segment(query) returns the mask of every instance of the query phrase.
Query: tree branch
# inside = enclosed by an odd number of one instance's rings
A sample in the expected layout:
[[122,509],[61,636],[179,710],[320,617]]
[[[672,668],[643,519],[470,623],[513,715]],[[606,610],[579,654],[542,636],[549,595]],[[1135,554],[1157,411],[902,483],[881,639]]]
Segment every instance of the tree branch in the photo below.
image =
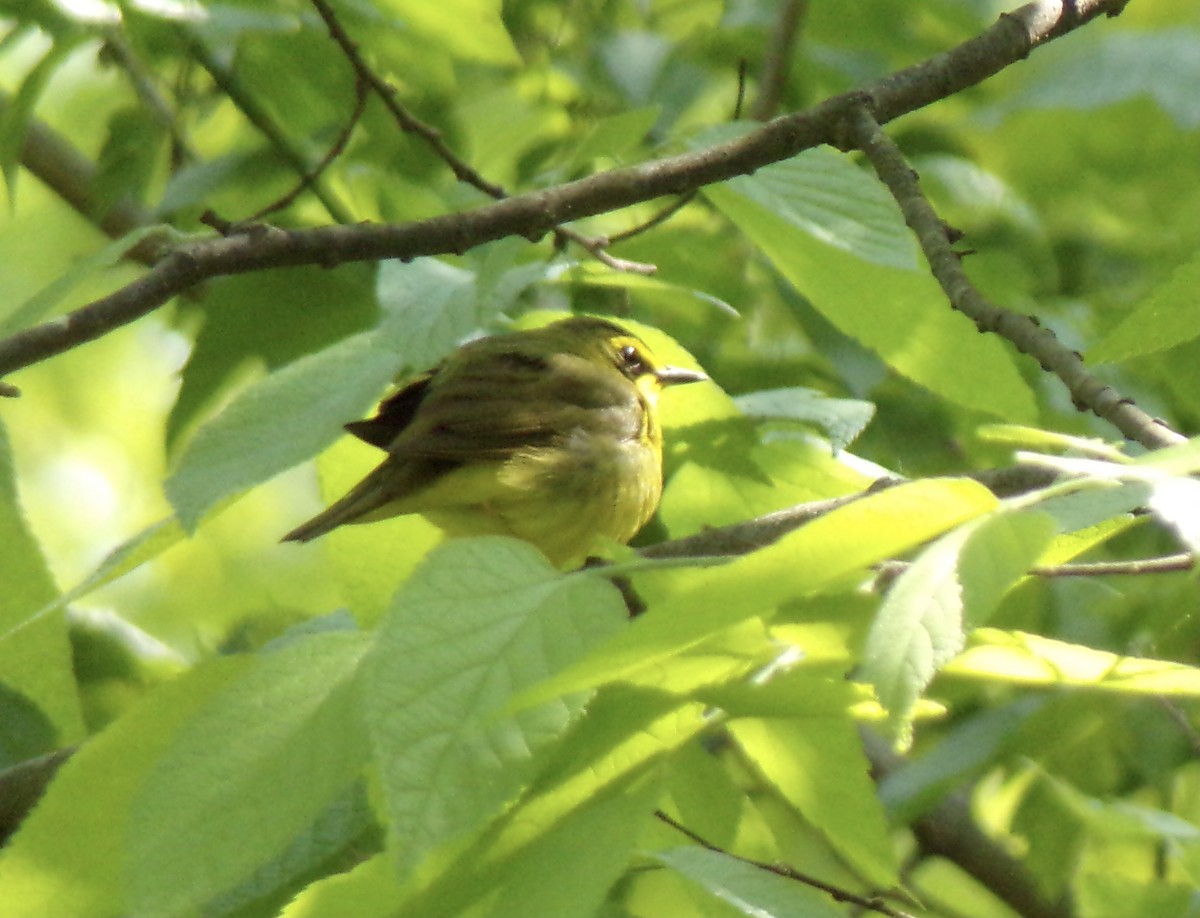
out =
[[960,255],[954,251],[947,229],[921,190],[918,178],[897,147],[864,105],[858,108],[848,119],[846,141],[864,152],[902,210],[906,222],[916,235],[933,273],[955,309],[970,317],[981,332],[995,332],[1010,341],[1022,352],[1034,358],[1044,370],[1054,373],[1067,387],[1078,410],[1088,410],[1107,421],[1128,438],[1152,449],[1183,442],[1187,439],[1149,415],[1085,369],[1081,355],[1062,344],[1051,330],[1042,326],[1035,318],[1019,315],[989,302],[972,284],[963,269]]
[[[904,483],[905,478],[879,478],[866,490],[849,495],[804,503],[729,525],[704,529],[696,534],[644,547],[638,551],[644,557],[658,559],[681,558],[728,557],[745,554],[768,546],[808,522],[883,489]],[[1028,466],[1014,466],[1003,468],[983,470],[963,476],[979,482],[1000,497],[1026,493],[1052,484],[1059,476],[1050,470]]]
[[[140,228],[155,223],[154,217],[131,200],[123,200],[103,211],[93,193],[97,172],[95,165],[73,145],[43,122],[34,119],[28,124],[20,155],[21,164],[49,188],[70,207],[112,239],[118,239]],[[125,257],[149,266],[154,264],[162,242],[148,237],[130,250]],[[0,90],[0,115],[11,105],[11,97]]]
[[[418,135],[450,169],[457,179],[476,188],[495,200],[504,200],[510,196],[502,186],[488,180],[453,151],[445,141],[440,131],[416,117],[399,102],[395,89],[369,66],[359,52],[357,45],[343,27],[332,7],[324,0],[310,0],[325,23],[331,37],[350,63],[360,81],[369,86],[382,101],[402,131]],[[574,241],[603,263],[617,270],[641,274],[655,273],[655,266],[617,258],[604,251],[610,243],[608,239],[588,237],[569,227],[555,226],[552,231],[562,243]]]
[[199,36],[186,29],[180,29],[181,34],[189,53],[209,75],[214,82],[254,127],[269,141],[272,147],[293,170],[323,206],[333,220],[345,224],[354,223],[355,216],[349,207],[343,203],[337,195],[322,182],[319,173],[314,176],[307,157],[289,136],[284,126],[279,123],[217,58]]
[[[961,790],[950,794],[929,811],[914,820],[911,828],[924,857],[940,856],[958,866],[1025,918],[1071,918],[1076,913],[1066,901],[1051,902],[1046,900],[1030,872],[1001,846],[982,831],[972,818],[969,791]],[[861,730],[865,751],[872,764],[876,783],[904,764],[872,730]]]
[[980,35],[951,50],[853,92],[836,96],[807,110],[774,119],[748,135],[714,147],[602,173],[550,189],[522,194],[469,212],[398,225],[333,226],[291,231],[262,229],[246,235],[185,243],[139,280],[64,317],[0,341],[0,377],[94,339],[157,308],[173,296],[206,279],[268,268],[312,264],[332,266],[348,262],[392,258],[406,260],[425,255],[458,254],[484,243],[516,234],[534,240],[561,224],[746,174],[815,146],[836,141],[847,113],[867,97],[880,124],[974,85],[1028,55],[1032,49],[1103,14],[1116,15],[1128,0],[1041,0],[1004,16]]
[[365,111],[367,97],[366,84],[359,78],[355,84],[355,103],[347,122],[339,132],[329,150],[317,165],[302,175],[299,182],[294,188],[279,199],[267,205],[241,222],[248,223],[258,222],[270,214],[285,209],[309,187],[318,181],[323,172],[344,152],[356,127]]

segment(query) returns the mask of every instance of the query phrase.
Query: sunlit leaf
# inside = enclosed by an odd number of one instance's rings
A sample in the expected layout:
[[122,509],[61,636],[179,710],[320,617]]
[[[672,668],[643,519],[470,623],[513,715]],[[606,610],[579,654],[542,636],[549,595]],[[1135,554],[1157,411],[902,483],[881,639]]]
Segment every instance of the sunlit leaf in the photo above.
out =
[[985,627],[974,632],[966,649],[942,669],[945,674],[965,678],[1004,681],[1027,685],[1078,687],[1120,694],[1154,694],[1189,697],[1200,697],[1200,669],[1185,664],[1116,654],[1024,632],[1008,632]]
[[482,826],[522,789],[537,751],[562,733],[581,710],[583,697],[563,698],[513,716],[499,716],[511,696],[525,687],[553,675],[619,626],[626,615],[619,596],[609,583],[590,575],[561,576],[531,545],[499,537],[451,541],[431,554],[397,595],[365,672],[368,720],[379,761],[391,830],[401,867],[408,870],[436,846]]
[[383,6],[395,11],[406,27],[411,29],[423,39],[432,42],[454,56],[489,64],[506,65],[518,64],[521,60],[504,26],[499,0],[449,0],[432,4],[417,0],[385,0]]
[[[996,498],[973,481],[946,479],[901,485],[851,503],[805,525],[773,545],[717,567],[692,574],[665,595],[647,613],[589,657],[518,698],[517,704],[525,705],[613,680],[638,668],[664,659],[753,616],[770,616],[783,600],[818,592],[881,559],[914,546],[996,506]],[[653,572],[645,575],[653,583]]]
[[0,624],[0,671],[4,689],[11,697],[5,706],[16,704],[45,725],[23,741],[18,731],[11,732],[0,743],[0,763],[11,765],[21,758],[41,754],[79,739],[83,726],[64,614],[45,614],[57,591],[41,549],[27,523],[16,492],[9,441],[5,427],[0,422],[0,546]]
[[655,853],[654,858],[731,908],[737,913],[753,918],[841,918],[843,911],[828,895],[809,886],[725,854],[698,847],[687,847]]
[[1057,528],[1052,518],[1042,513],[1001,513],[954,530],[924,551],[891,587],[868,636],[860,676],[875,685],[879,700],[889,711],[889,731],[901,744],[908,743],[912,712],[918,698],[938,670],[963,649],[966,629],[984,622],[1010,586],[1030,568]]
[[127,913],[126,882],[127,855],[126,834],[131,805],[146,779],[184,725],[218,693],[249,668],[250,660],[228,657],[213,661],[149,695],[131,714],[77,751],[61,770],[44,799],[23,824],[19,833],[0,853],[0,884],[5,892],[5,913],[12,918],[40,918],[52,914],[61,918],[90,918]]
[[829,700],[839,699],[842,705],[821,716],[770,719],[764,718],[737,718],[731,722],[730,731],[752,763],[807,820],[817,827],[852,865],[876,887],[889,888],[897,883],[897,867],[882,808],[876,798],[855,720],[850,717],[851,689],[844,683],[793,680],[791,689],[819,692]]
[[[863,253],[857,233],[847,237],[845,232],[867,218],[853,209],[844,223],[835,223],[837,235],[795,222],[786,208],[786,191],[766,184],[764,177],[786,167],[775,165],[725,185],[707,186],[704,194],[753,241],[798,291],[837,329],[874,351],[894,369],[952,403],[1023,422],[1033,417],[1033,396],[1009,357],[995,337],[975,335],[969,319],[946,308],[944,296],[930,275],[916,267],[909,242],[901,255],[891,242],[883,242]],[[904,229],[898,213],[892,215],[897,234]],[[797,176],[783,184],[812,179]],[[858,181],[872,181],[864,173]]]
[[1200,331],[1195,321],[1195,291],[1200,285],[1200,256],[1196,256],[1178,267],[1167,279],[1152,291],[1109,332],[1106,337],[1088,351],[1088,359],[1096,363],[1119,362],[1135,356],[1161,351],[1197,337]]
[[17,91],[11,98],[5,98],[0,106],[0,169],[3,173],[10,202],[15,199],[21,157],[35,109],[52,76],[63,64],[76,43],[65,34],[61,34],[26,74]]
[[804,388],[789,388],[760,391],[739,396],[736,401],[740,408],[749,416],[765,419],[784,419],[810,422],[824,429],[828,435],[835,453],[849,445],[865,428],[876,412],[873,403],[859,400],[831,398],[816,390]]
[[338,436],[345,421],[362,416],[396,370],[396,356],[379,346],[374,335],[363,334],[295,362],[243,391],[230,405],[197,432],[165,486],[182,525],[191,531],[213,505],[310,457]]
[[169,916],[194,908],[250,879],[253,873],[284,853],[291,841],[321,816],[358,778],[367,761],[366,733],[359,721],[354,685],[358,664],[369,644],[364,634],[334,631],[307,636],[257,657],[243,675],[216,694],[179,732],[133,798],[129,820],[129,849],[139,868],[132,876],[131,897],[139,914]]

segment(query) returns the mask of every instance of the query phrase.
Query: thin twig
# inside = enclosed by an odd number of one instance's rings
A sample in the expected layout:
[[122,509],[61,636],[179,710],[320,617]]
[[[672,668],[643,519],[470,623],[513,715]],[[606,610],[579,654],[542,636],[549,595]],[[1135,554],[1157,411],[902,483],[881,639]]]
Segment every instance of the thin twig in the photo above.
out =
[[[630,228],[609,236],[609,243],[614,244],[627,240],[663,224],[695,199],[698,194],[698,189],[693,189],[680,195],[645,221]],[[740,119],[744,102],[746,70],[746,63],[743,58],[739,63],[737,75],[737,93],[731,118],[734,122]]]
[[699,191],[694,189],[679,195],[676,199],[650,218],[635,226],[610,236],[609,240],[611,244],[624,241],[660,225],[668,220],[689,203],[694,200]]
[[787,879],[796,881],[825,893],[836,901],[849,903],[891,918],[915,918],[911,914],[891,907],[877,897],[864,897],[799,871],[787,864],[766,862],[731,853],[708,841],[661,810],[655,810],[655,817],[679,832],[703,848]]
[[309,264],[335,266],[347,262],[461,253],[484,243],[515,235],[533,239],[566,222],[611,211],[744,175],[818,145],[835,142],[846,111],[868,95],[874,102],[875,119],[882,123],[956,93],[1027,57],[1031,50],[1100,16],[1118,13],[1127,0],[1064,0],[1029,4],[1003,16],[985,32],[955,48],[850,93],[835,96],[809,109],[773,119],[745,136],[701,150],[596,174],[580,180],[510,198],[472,211],[398,225],[331,226],[198,241],[181,245],[143,277],[62,317],[0,340],[0,377],[97,338],[156,309],[176,294],[210,278],[264,269]]
[[199,158],[190,140],[184,132],[172,107],[160,91],[122,35],[114,28],[106,32],[105,47],[107,52],[126,74],[144,109],[150,112],[167,131],[176,149],[186,162],[194,162]]
[[1156,700],[1159,705],[1168,715],[1179,729],[1191,748],[1193,757],[1200,757],[1200,736],[1185,711],[1181,708],[1176,699],[1165,696],[1159,696]]
[[747,64],[745,58],[741,58],[738,63],[737,74],[737,91],[732,116],[733,121],[740,120],[744,107],[746,88]]
[[364,113],[367,99],[367,85],[360,79],[356,79],[355,88],[355,106],[349,118],[326,154],[314,168],[301,176],[301,180],[293,189],[278,200],[239,222],[248,223],[260,221],[269,214],[282,210],[291,204],[307,189],[313,186],[322,174],[341,154],[347,146],[355,128]]
[[355,223],[354,213],[319,179],[307,180],[310,164],[305,154],[298,149],[284,127],[243,87],[234,74],[225,67],[198,36],[185,29],[181,30],[188,52],[208,74],[213,81],[234,104],[246,119],[269,141],[276,152],[296,173],[329,214],[334,221],[345,224]]
[[757,96],[749,117],[758,121],[768,120],[778,111],[791,70],[791,63],[802,22],[807,11],[807,0],[784,0],[777,20],[770,32],[770,39],[764,60],[763,72]]
[[864,96],[864,104],[854,108],[847,118],[844,144],[863,151],[902,210],[906,223],[914,232],[933,273],[953,307],[969,317],[981,332],[997,333],[1011,342],[1022,352],[1034,358],[1044,370],[1054,373],[1066,386],[1078,410],[1088,410],[1107,421],[1128,438],[1152,449],[1184,442],[1186,438],[1144,411],[1085,369],[1081,355],[1062,344],[1053,332],[1030,317],[1021,315],[989,302],[972,284],[962,267],[960,254],[955,252],[946,227],[922,192],[917,175],[871,113]]
[[[375,72],[360,53],[358,45],[350,36],[326,0],[310,0],[332,37],[355,72],[358,79],[368,85],[383,103],[401,130],[419,136],[448,167],[457,179],[476,188],[495,200],[506,200],[510,196],[503,187],[490,181],[453,151],[445,141],[441,132],[415,116],[398,100],[396,89]],[[556,225],[552,230],[561,243],[575,242],[607,266],[621,271],[642,274],[654,274],[656,266],[613,257],[604,250],[611,244],[609,238],[589,237],[569,227]]]
[[1195,565],[1195,556],[1188,552],[1154,558],[1136,559],[1127,561],[1095,562],[1085,562],[1034,568],[1029,572],[1036,576],[1051,578],[1067,577],[1134,576],[1191,571]]
[[[1188,552],[1159,557],[1121,561],[1068,563],[1060,565],[1034,567],[1029,570],[1029,575],[1046,578],[1118,576],[1140,576],[1191,571],[1195,565],[1195,557]],[[875,566],[876,571],[888,577],[894,577],[904,572],[911,566],[911,562],[897,560],[883,562]]]
[[445,142],[440,131],[415,117],[399,102],[395,88],[375,72],[366,62],[359,51],[358,45],[346,31],[331,6],[324,0],[310,0],[313,6],[325,24],[330,36],[339,47],[359,79],[369,86],[383,103],[402,131],[418,135],[450,169],[457,179],[482,191],[490,197],[499,200],[508,196],[502,187],[490,182],[456,154]]

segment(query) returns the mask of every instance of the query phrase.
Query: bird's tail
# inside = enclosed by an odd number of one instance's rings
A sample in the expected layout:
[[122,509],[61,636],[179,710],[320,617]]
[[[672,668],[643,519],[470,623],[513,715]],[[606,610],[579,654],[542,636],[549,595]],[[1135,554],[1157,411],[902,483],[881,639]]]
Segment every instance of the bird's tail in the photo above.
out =
[[347,523],[364,522],[381,518],[376,512],[393,498],[376,471],[366,478],[345,496],[311,519],[284,535],[281,541],[307,542],[325,534],[337,527]]

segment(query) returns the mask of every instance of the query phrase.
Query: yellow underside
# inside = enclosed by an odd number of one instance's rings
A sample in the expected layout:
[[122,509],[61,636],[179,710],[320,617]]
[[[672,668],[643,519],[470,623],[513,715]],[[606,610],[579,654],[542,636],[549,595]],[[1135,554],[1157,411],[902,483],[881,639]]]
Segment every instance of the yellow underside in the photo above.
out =
[[525,539],[538,547],[559,568],[578,563],[607,542],[627,543],[652,515],[661,493],[661,470],[656,450],[629,443],[613,445],[598,455],[595,451],[531,451],[502,463],[475,463],[449,472],[419,492],[370,514],[372,518],[418,512],[451,535],[503,534]]

